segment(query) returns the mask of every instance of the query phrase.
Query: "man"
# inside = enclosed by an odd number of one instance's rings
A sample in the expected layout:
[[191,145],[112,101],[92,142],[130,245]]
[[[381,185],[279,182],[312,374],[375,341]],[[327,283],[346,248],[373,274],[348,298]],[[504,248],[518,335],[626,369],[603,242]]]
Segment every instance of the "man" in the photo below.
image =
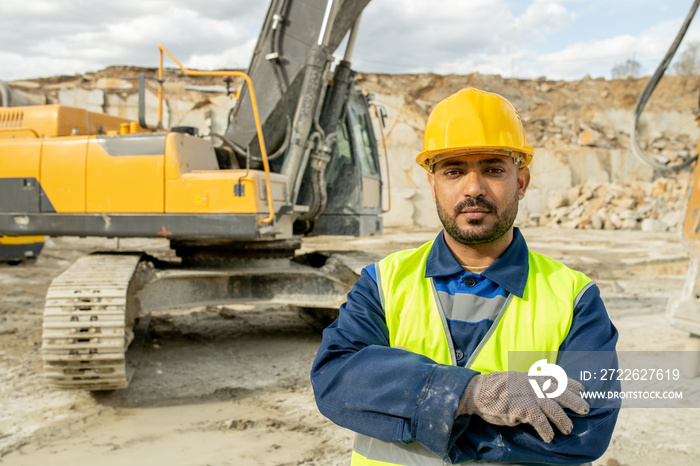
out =
[[[617,416],[617,409],[590,408],[580,395],[585,388],[575,379],[540,384],[549,393],[561,382],[560,396],[538,398],[529,379],[545,382],[542,378],[527,376],[530,367],[539,369],[544,358],[562,364],[568,351],[614,351],[618,333],[608,318],[597,287],[584,275],[528,249],[522,235],[513,224],[530,180],[529,167],[534,152],[526,141],[521,121],[513,106],[501,96],[474,89],[464,89],[439,103],[430,115],[425,131],[424,150],[415,160],[425,168],[443,230],[436,239],[416,249],[398,252],[364,269],[335,322],[327,328],[310,374],[319,410],[336,423],[357,432],[351,465],[436,465],[474,461],[509,463],[581,464],[599,458],[607,448]],[[509,354],[536,354],[523,364],[509,363]]]

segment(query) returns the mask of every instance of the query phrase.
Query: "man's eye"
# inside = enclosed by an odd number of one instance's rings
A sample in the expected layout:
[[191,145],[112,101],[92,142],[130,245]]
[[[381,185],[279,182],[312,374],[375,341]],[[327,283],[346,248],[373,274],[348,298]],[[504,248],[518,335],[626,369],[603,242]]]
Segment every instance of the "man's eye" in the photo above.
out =
[[506,171],[502,168],[490,168],[486,170],[489,173],[498,174],[503,173]]

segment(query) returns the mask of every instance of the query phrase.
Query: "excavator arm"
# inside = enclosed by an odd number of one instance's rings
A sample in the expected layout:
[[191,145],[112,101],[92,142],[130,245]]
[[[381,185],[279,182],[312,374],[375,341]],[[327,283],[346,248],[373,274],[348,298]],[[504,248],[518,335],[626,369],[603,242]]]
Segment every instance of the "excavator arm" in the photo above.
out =
[[[317,73],[315,68],[320,67],[324,72],[331,62],[333,53],[349,30],[358,23],[363,8],[368,4],[370,0],[273,0],[270,5],[247,71],[256,89],[264,89],[264,93],[258,97],[258,108],[263,124],[263,131],[268,146],[268,153],[272,154],[282,146],[288,132],[288,122],[292,121],[295,128],[310,116],[295,114],[305,98],[316,100],[315,105],[310,105],[314,111],[318,105],[323,76]],[[242,148],[257,144],[254,122],[250,109],[248,90],[244,87],[231,114],[226,136]]]
[[[268,153],[275,169],[288,178],[286,199],[292,206],[300,203],[308,208],[296,223],[297,231],[308,233],[324,212],[328,203],[325,173],[332,158],[336,139],[342,126],[347,103],[350,98],[353,74],[350,70],[350,59],[361,13],[370,0],[273,0],[266,16],[248,71],[255,89],[266,89],[258,102]],[[240,157],[251,158],[254,164],[258,159],[260,151],[251,114],[247,89],[243,87],[236,105],[231,113],[225,137],[230,141]],[[337,65],[333,74],[332,85],[328,86],[330,68],[333,61],[332,53],[349,33],[344,60]],[[353,210],[361,210],[362,206],[356,205]]]

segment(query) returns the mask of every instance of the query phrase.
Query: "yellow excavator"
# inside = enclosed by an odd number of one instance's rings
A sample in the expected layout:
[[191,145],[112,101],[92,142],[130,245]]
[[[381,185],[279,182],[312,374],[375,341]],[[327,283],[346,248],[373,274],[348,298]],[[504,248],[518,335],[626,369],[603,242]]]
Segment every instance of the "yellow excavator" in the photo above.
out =
[[12,265],[17,265],[27,260],[36,259],[39,255],[44,246],[45,236],[20,236],[16,237],[6,236],[0,236],[0,261]]
[[[0,236],[0,263],[6,263],[10,265],[17,265],[28,260],[36,259],[39,255],[44,245],[44,236]],[[4,82],[0,81],[0,108],[22,105],[28,103],[21,96],[17,96]],[[0,132],[9,123],[0,118]]]
[[[304,235],[370,235],[382,232],[383,180],[367,95],[354,88],[350,60],[362,10],[370,0],[272,0],[247,74],[233,71],[206,73],[184,69],[164,47],[160,47],[158,124],[148,126],[145,116],[144,80],[141,76],[139,121],[58,105],[0,108],[0,234],[10,237],[51,236],[151,237],[168,239],[180,260],[168,263],[141,252],[110,251],[83,257],[53,281],[46,294],[42,349],[46,379],[52,387],[106,390],[125,388],[133,372],[130,355],[151,311],[235,303],[280,303],[322,312],[336,308],[352,285],[361,258],[317,253],[295,255]],[[220,74],[229,85],[232,77],[241,80],[225,133],[200,136],[194,127],[162,127],[163,56],[173,58],[186,74]],[[334,50],[348,37],[344,59],[331,71]]]
[[[644,152],[638,144],[639,121],[645,106],[674,56],[700,4],[700,0],[695,0],[684,21],[677,35],[659,66],[651,77],[640,95],[634,110],[634,122],[631,134],[631,148],[633,153],[644,163],[661,172],[677,171],[692,166],[692,175],[688,188],[681,236],[690,260],[686,280],[680,295],[669,300],[666,312],[668,319],[673,326],[689,334],[683,366],[684,375],[690,378],[696,377],[700,366],[700,276],[698,275],[700,259],[700,172],[697,161],[700,150],[700,138],[696,146],[695,155],[675,164],[670,165],[661,163]],[[700,127],[700,109],[695,117]]]

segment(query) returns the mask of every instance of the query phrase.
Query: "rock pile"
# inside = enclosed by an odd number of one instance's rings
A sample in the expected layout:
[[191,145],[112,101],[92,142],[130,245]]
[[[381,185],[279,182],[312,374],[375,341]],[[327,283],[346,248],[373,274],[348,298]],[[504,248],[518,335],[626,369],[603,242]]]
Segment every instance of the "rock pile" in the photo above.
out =
[[695,143],[688,134],[682,133],[676,133],[669,131],[660,131],[654,130],[644,137],[640,138],[639,146],[660,164],[670,164],[674,165],[684,161],[694,154]]
[[530,222],[543,226],[570,229],[597,229],[616,230],[620,229],[650,231],[676,231],[681,225],[689,176],[685,171],[674,178],[658,178],[650,183],[638,181],[626,184],[616,183],[603,183],[592,181],[572,187],[566,195],[556,194],[548,199],[546,212],[538,218],[531,218]]
[[[552,117],[523,118],[528,140],[532,140],[535,146],[554,146],[564,144],[577,144],[581,146],[594,147],[605,149],[630,149],[630,134],[609,126],[605,126],[599,122],[586,119],[568,118],[562,115]],[[638,138],[638,143],[641,149],[657,162],[664,165],[673,165],[682,162],[694,154],[695,142],[687,133],[682,133],[666,130],[662,131],[654,130],[647,132],[641,126]]]

